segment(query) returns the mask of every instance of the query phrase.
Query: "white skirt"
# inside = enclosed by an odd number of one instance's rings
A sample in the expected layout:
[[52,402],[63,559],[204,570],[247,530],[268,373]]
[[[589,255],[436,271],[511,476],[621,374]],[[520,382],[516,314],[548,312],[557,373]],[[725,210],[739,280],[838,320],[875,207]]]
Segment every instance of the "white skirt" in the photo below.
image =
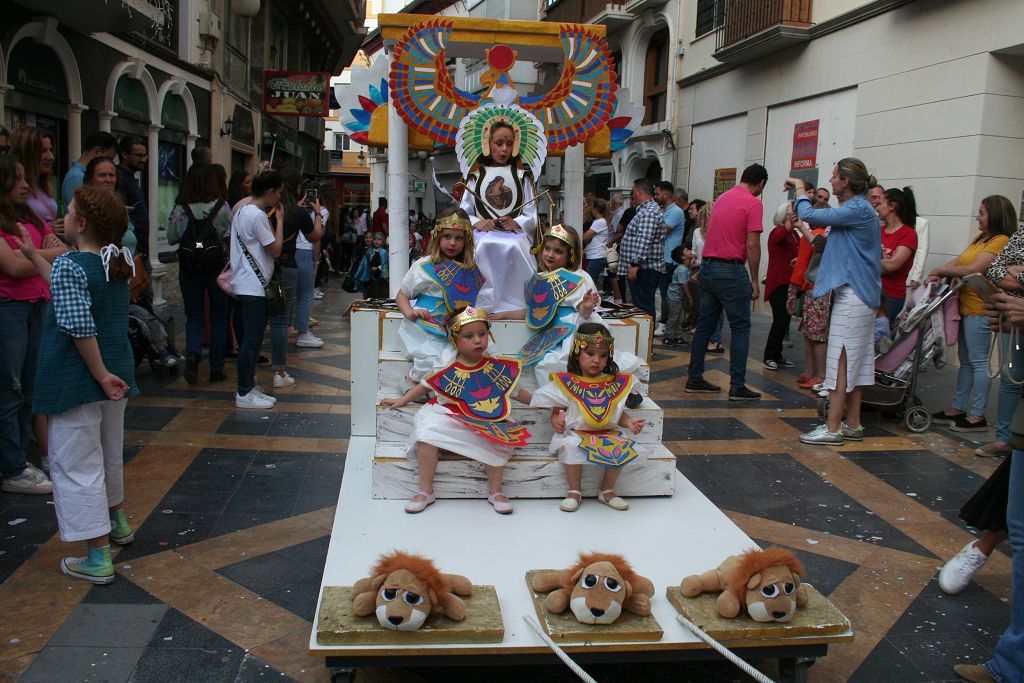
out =
[[531,251],[530,237],[522,232],[505,232],[494,230],[488,232],[474,231],[476,263],[486,280],[479,300],[492,306],[490,312],[495,313],[525,309],[525,284],[536,271],[536,260]]
[[486,465],[499,467],[504,466],[513,453],[513,448],[499,444],[485,437],[479,432],[454,419],[447,409],[436,403],[431,403],[421,407],[416,413],[411,441],[406,454],[410,461],[417,462],[417,444],[421,442],[480,462]]
[[419,383],[435,366],[445,356],[445,352],[452,348],[448,338],[431,333],[413,321],[403,320],[398,330],[398,336],[404,347],[406,357],[412,359],[413,365],[408,376],[415,383]]
[[847,372],[847,394],[859,386],[870,386],[874,384],[874,351],[873,334],[876,312],[861,301],[850,286],[845,285],[835,290],[828,334],[825,388],[835,391],[837,383],[839,359],[843,350],[846,350]]

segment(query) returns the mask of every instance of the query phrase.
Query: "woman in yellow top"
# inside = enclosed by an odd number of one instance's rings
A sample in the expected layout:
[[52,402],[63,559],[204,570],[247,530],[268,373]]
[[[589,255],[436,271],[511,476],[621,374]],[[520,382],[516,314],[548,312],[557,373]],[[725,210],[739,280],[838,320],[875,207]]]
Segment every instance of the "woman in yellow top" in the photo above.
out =
[[[961,317],[959,332],[958,355],[960,365],[952,407],[933,414],[933,422],[949,424],[952,431],[969,432],[988,430],[985,414],[991,379],[988,374],[988,359],[991,333],[981,297],[969,287],[963,287],[959,295],[959,310]],[[957,258],[931,272],[925,282],[935,282],[944,277],[964,277],[970,274],[984,273],[1007,243],[1016,226],[1013,222],[992,219],[989,208],[983,199],[976,218],[980,232]]]

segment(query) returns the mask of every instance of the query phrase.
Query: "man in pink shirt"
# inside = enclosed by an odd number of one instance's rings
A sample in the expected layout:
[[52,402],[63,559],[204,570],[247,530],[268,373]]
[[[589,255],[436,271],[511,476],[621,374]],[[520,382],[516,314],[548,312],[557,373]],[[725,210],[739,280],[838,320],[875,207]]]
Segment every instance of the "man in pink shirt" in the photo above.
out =
[[[759,399],[761,395],[745,386],[745,374],[749,345],[751,301],[759,296],[758,274],[760,258],[760,235],[763,229],[763,206],[759,198],[768,180],[765,166],[755,163],[744,170],[738,185],[720,196],[715,202],[709,222],[698,281],[700,292],[700,316],[691,346],[691,355],[685,391],[689,393],[717,393],[721,388],[704,380],[704,360],[711,334],[723,310],[728,319],[731,332],[729,401],[747,401]],[[745,272],[745,263],[750,275]]]

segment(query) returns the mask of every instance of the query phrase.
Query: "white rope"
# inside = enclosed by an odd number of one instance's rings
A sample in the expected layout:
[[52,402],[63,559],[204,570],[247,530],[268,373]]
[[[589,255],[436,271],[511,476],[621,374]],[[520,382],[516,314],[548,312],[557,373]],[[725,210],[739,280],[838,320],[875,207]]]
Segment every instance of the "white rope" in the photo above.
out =
[[528,615],[523,615],[523,619],[540,637],[548,646],[573,672],[579,678],[587,683],[596,683],[596,681],[568,656],[561,647],[554,642],[544,631],[537,621]]
[[694,634],[705,642],[750,676],[761,683],[775,683],[772,679],[753,667],[719,643],[695,624],[680,614],[677,614],[677,620]]

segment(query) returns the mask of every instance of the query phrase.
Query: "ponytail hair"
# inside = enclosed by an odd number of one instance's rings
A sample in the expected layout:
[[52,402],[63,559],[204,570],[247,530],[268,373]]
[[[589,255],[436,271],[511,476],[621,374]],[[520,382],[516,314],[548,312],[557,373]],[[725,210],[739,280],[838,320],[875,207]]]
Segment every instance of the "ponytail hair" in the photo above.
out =
[[873,185],[878,183],[873,176],[869,174],[865,164],[859,159],[851,157],[847,157],[840,160],[837,165],[839,176],[849,181],[851,191],[855,194],[864,194]]
[[[116,195],[108,190],[95,186],[84,184],[75,189],[73,200],[76,214],[85,219],[88,235],[102,247],[109,245],[123,250],[122,242],[128,226],[128,214],[124,202]],[[123,257],[114,257],[109,260],[108,277],[112,279],[130,279],[134,270]]]
[[895,206],[894,212],[901,222],[914,228],[917,217],[916,203],[913,191],[910,187],[905,187],[901,190],[896,188],[891,188],[885,191],[885,197],[887,201]]

